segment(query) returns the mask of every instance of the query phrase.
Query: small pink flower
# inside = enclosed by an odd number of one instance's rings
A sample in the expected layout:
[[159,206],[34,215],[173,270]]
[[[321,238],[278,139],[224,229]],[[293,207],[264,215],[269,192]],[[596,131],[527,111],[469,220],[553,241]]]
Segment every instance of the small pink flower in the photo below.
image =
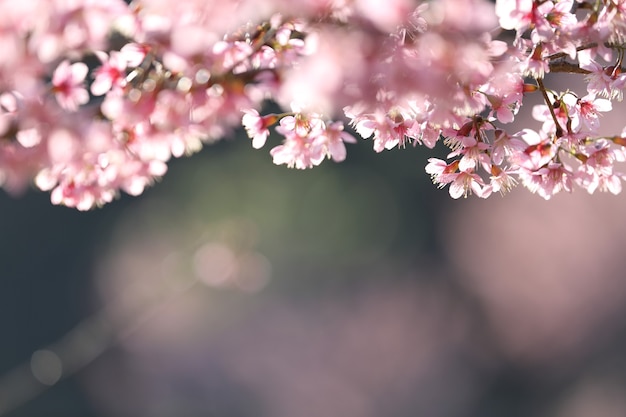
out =
[[614,172],[614,163],[617,161],[624,161],[624,156],[623,151],[612,148],[609,141],[605,140],[598,140],[594,144],[583,147],[582,151],[586,156],[579,168],[576,177],[577,182],[591,194],[592,194],[598,189],[603,192],[608,191],[614,194],[619,194],[622,188],[621,183],[621,179],[625,176]]
[[426,173],[430,174],[433,182],[442,186],[449,183],[453,181],[458,167],[458,161],[455,161],[449,164],[442,160],[437,158],[429,158],[428,163],[425,168]]
[[273,162],[278,165],[285,164],[290,168],[304,169],[319,165],[325,159],[327,150],[325,146],[317,139],[323,134],[325,127],[324,122],[316,115],[306,115],[299,113],[294,116],[288,116],[281,119],[280,124],[275,130],[286,137],[282,145],[273,148],[270,153],[273,157]]
[[265,116],[260,116],[257,110],[252,109],[244,110],[244,114],[242,118],[242,123],[248,135],[252,140],[253,148],[258,149],[263,147],[270,133],[268,127],[277,122],[277,115],[272,114]]
[[59,105],[66,110],[72,111],[76,111],[80,105],[87,103],[89,100],[89,95],[83,84],[88,71],[88,66],[81,62],[75,63],[70,65],[68,60],[64,60],[58,66],[53,75],[52,82],[53,87],[52,89],[55,94],[56,99]]
[[547,201],[554,195],[563,190],[571,192],[572,180],[572,172],[567,167],[560,163],[551,162],[547,165],[536,170],[528,170],[524,168],[520,169],[519,174],[523,185],[533,193],[537,193]]
[[626,73],[622,73],[620,68],[616,66],[610,66],[605,68],[589,58],[587,59],[587,54],[580,53],[581,56],[585,58],[584,62],[581,58],[581,68],[591,72],[586,76],[587,82],[587,92],[597,94],[612,99],[622,100],[623,96],[623,88],[626,87]]
[[311,168],[318,165],[323,161],[325,156],[324,149],[320,146],[311,146],[309,138],[292,135],[286,138],[282,145],[277,146],[271,149],[270,153],[273,158],[273,163],[277,165],[286,164],[289,168],[304,169]]
[[301,137],[311,137],[316,136],[322,132],[324,128],[324,122],[316,115],[311,115],[309,116],[299,113],[294,116],[286,116],[281,119],[280,124],[276,129],[279,133],[287,136],[292,133]]
[[531,36],[535,42],[549,40],[554,36],[554,32],[558,30],[565,32],[569,27],[573,27],[577,22],[576,16],[570,13],[573,5],[573,0],[559,0],[556,4],[551,1],[547,1],[537,6],[534,11],[534,16],[535,30]]
[[490,186],[492,192],[500,192],[502,195],[507,192],[511,190],[517,183],[516,179],[511,176],[514,172],[509,169],[502,170],[496,166],[492,166],[491,173],[493,174],[490,178]]
[[495,11],[499,19],[499,22],[502,28],[511,30],[514,29],[520,34],[524,32],[533,22],[534,12],[534,5],[533,0],[497,0],[496,2]]
[[505,132],[501,130],[496,130],[495,137],[492,147],[491,158],[494,164],[499,165],[503,163],[505,158],[515,152],[520,152],[527,148],[527,144],[522,139],[510,136]]
[[459,170],[464,171],[474,171],[480,163],[485,166],[490,166],[490,159],[486,152],[490,149],[489,145],[481,141],[477,141],[475,138],[466,136],[461,136],[456,138],[459,142],[459,146],[457,150],[449,154],[447,157],[450,158],[461,155],[463,156],[459,162]]
[[468,194],[473,193],[482,198],[488,197],[492,191],[491,187],[485,185],[481,177],[476,173],[469,171],[463,171],[457,172],[459,165],[459,161],[454,161],[449,164],[442,160],[435,158],[429,158],[429,163],[426,167],[426,172],[430,174],[434,183],[438,184],[439,188],[443,188],[446,184],[450,184],[449,193],[452,198],[457,199],[463,196],[467,197]]
[[96,54],[103,64],[94,71],[94,80],[91,86],[91,93],[97,96],[104,95],[113,88],[117,86],[122,86],[124,82],[125,72],[127,64],[120,53],[113,51],[110,56],[103,52],[96,53]]
[[510,162],[527,170],[535,171],[551,162],[556,155],[557,151],[557,147],[553,145],[549,139],[530,129],[525,129],[515,134],[514,138],[522,139],[527,145],[522,151],[519,148],[511,149],[512,152],[509,158]]
[[595,94],[589,94],[584,97],[579,98],[572,93],[564,94],[562,101],[567,105],[569,121],[572,132],[578,132],[582,131],[588,133],[596,133],[600,125],[599,117],[601,112],[609,112],[612,108],[612,104],[608,99],[596,98]]
[[491,188],[486,187],[480,176],[472,172],[460,171],[450,185],[449,189],[449,193],[452,198],[457,199],[462,196],[467,197],[467,195],[473,193],[482,198],[488,197],[491,193]]
[[374,151],[379,152],[392,149],[397,146],[402,147],[411,139],[410,134],[414,134],[416,122],[409,117],[405,117],[399,109],[395,108],[386,113],[379,108],[373,113],[356,115],[352,114],[352,109],[347,111],[346,115],[352,119],[350,123],[359,135],[366,139],[374,135]]
[[314,140],[315,145],[321,145],[325,148],[328,155],[331,158],[336,162],[342,162],[346,156],[346,152],[345,143],[357,143],[356,139],[350,134],[344,131],[344,126],[342,122],[334,122],[327,126],[323,133]]

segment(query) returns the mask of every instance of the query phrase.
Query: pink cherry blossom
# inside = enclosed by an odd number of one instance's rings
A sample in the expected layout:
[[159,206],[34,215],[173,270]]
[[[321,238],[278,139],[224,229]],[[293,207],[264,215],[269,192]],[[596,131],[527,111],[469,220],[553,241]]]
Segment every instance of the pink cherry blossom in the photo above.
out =
[[91,86],[91,93],[97,96],[103,95],[115,87],[123,87],[125,83],[125,72],[127,64],[120,53],[115,51],[110,54],[110,56],[103,52],[97,52],[97,56],[101,60],[102,65],[94,71],[94,80]]
[[448,144],[452,149],[456,149],[446,157],[451,158],[461,155],[461,159],[459,161],[459,170],[463,171],[474,170],[480,165],[478,164],[489,165],[490,157],[485,153],[490,147],[487,143],[477,140],[475,135],[471,135],[471,130],[466,133],[472,136],[464,136],[462,131],[467,129],[462,128],[458,131],[456,136],[450,136],[448,139]]
[[592,133],[596,133],[600,125],[600,112],[609,112],[612,108],[611,101],[603,98],[596,98],[596,94],[591,93],[583,97],[579,98],[570,93],[563,96],[563,102],[567,104],[568,108],[568,116],[571,121],[572,128],[575,132],[583,129],[587,132]]
[[610,99],[616,99],[621,101],[623,94],[622,90],[626,87],[626,73],[622,73],[620,68],[613,66],[604,67],[591,60],[581,64],[581,68],[590,72],[586,77],[588,82],[587,87],[588,92],[592,94],[597,94]]
[[534,10],[534,17],[533,22],[535,26],[531,38],[536,42],[540,42],[549,40],[554,37],[557,33],[574,26],[577,21],[575,15],[571,13],[574,0],[560,0],[555,3],[551,1],[546,1],[536,6]]
[[503,195],[517,185],[517,181],[513,175],[517,173],[510,169],[501,169],[494,165],[492,168],[492,174],[490,178],[490,186],[492,192],[498,192]]
[[327,150],[324,142],[317,140],[323,133],[325,129],[325,123],[316,115],[307,115],[299,113],[294,116],[288,116],[281,119],[280,125],[275,130],[286,137],[282,145],[277,146],[270,151],[275,164],[285,164],[289,167],[294,167],[298,169],[306,169],[320,164],[326,155]]
[[331,122],[315,140],[315,146],[321,146],[326,149],[326,153],[334,162],[342,162],[346,157],[347,152],[346,150],[345,143],[357,143],[356,139],[349,133],[344,130],[344,126],[342,122]]
[[542,136],[536,132],[528,129],[523,129],[516,136],[528,144],[522,151],[518,150],[511,155],[509,159],[514,165],[519,166],[530,171],[535,171],[545,166],[551,162],[555,156],[558,148],[546,137]]
[[252,144],[255,149],[259,149],[263,147],[270,133],[268,127],[274,124],[278,119],[276,115],[260,116],[257,110],[253,109],[244,110],[244,114],[242,118],[242,124],[245,128],[249,137],[252,139]]
[[536,7],[534,0],[511,0],[509,1],[497,1],[495,11],[499,19],[500,26],[504,29],[510,30],[514,29],[521,34],[534,22],[534,10]]
[[573,176],[571,171],[563,165],[558,163],[551,163],[536,170],[528,170],[524,168],[520,169],[520,178],[524,186],[528,188],[532,193],[536,193],[548,201],[553,196],[563,190],[567,191],[571,191],[572,185],[572,180]]
[[80,105],[85,104],[89,101],[89,95],[83,84],[88,71],[88,67],[84,63],[80,62],[70,64],[68,60],[64,60],[59,64],[54,73],[52,79],[53,91],[59,105],[63,108],[70,111],[76,111]]
[[492,147],[491,154],[492,160],[495,165],[498,166],[502,165],[506,157],[511,157],[514,153],[523,151],[527,148],[527,144],[521,137],[514,137],[510,136],[505,132],[501,130],[496,130],[494,136],[495,136]]
[[449,187],[449,193],[452,198],[457,199],[462,196],[467,197],[468,194],[472,192],[478,196],[485,198],[491,193],[490,189],[486,187],[481,177],[475,173],[462,171],[455,175],[455,177]]

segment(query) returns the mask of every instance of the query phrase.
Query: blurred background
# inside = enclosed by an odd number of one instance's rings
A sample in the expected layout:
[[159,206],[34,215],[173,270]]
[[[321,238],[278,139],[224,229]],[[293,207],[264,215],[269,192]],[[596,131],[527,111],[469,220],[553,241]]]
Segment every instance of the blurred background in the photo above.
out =
[[626,196],[563,194],[548,202],[520,188],[503,198],[452,200],[446,191],[435,188],[423,169],[432,153],[418,147],[375,154],[369,141],[348,147],[348,161],[301,172],[273,165],[267,152],[253,150],[242,134],[204,149],[200,154],[173,162],[165,178],[139,198],[125,197],[99,210],[85,213],[51,205],[47,194],[31,192],[20,198],[0,197],[0,417],[53,416],[118,417],[128,416],[341,417],[414,416],[445,417],[613,417],[626,415],[626,221]]

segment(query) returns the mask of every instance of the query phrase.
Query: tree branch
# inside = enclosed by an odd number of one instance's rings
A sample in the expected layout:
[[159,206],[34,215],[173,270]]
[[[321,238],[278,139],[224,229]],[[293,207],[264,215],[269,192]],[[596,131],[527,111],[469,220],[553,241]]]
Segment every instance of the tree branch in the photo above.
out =
[[564,61],[556,61],[554,62],[549,62],[550,72],[559,73],[565,73],[590,74],[591,71],[581,68],[576,64]]

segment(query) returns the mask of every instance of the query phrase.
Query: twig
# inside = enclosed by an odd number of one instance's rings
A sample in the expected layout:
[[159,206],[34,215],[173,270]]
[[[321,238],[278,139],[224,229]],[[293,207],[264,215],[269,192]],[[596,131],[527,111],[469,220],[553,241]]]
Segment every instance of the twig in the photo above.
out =
[[586,75],[591,73],[591,71],[581,68],[576,64],[571,63],[566,61],[558,60],[560,61],[550,62],[549,63],[550,72],[559,73],[571,73],[584,74]]
[[563,130],[558,120],[554,111],[553,104],[550,100],[547,94],[547,91],[545,87],[541,78],[537,78],[536,80],[540,90],[541,90],[543,97],[545,101],[548,106],[550,113],[555,123],[556,129],[556,136],[559,137],[563,136]]

